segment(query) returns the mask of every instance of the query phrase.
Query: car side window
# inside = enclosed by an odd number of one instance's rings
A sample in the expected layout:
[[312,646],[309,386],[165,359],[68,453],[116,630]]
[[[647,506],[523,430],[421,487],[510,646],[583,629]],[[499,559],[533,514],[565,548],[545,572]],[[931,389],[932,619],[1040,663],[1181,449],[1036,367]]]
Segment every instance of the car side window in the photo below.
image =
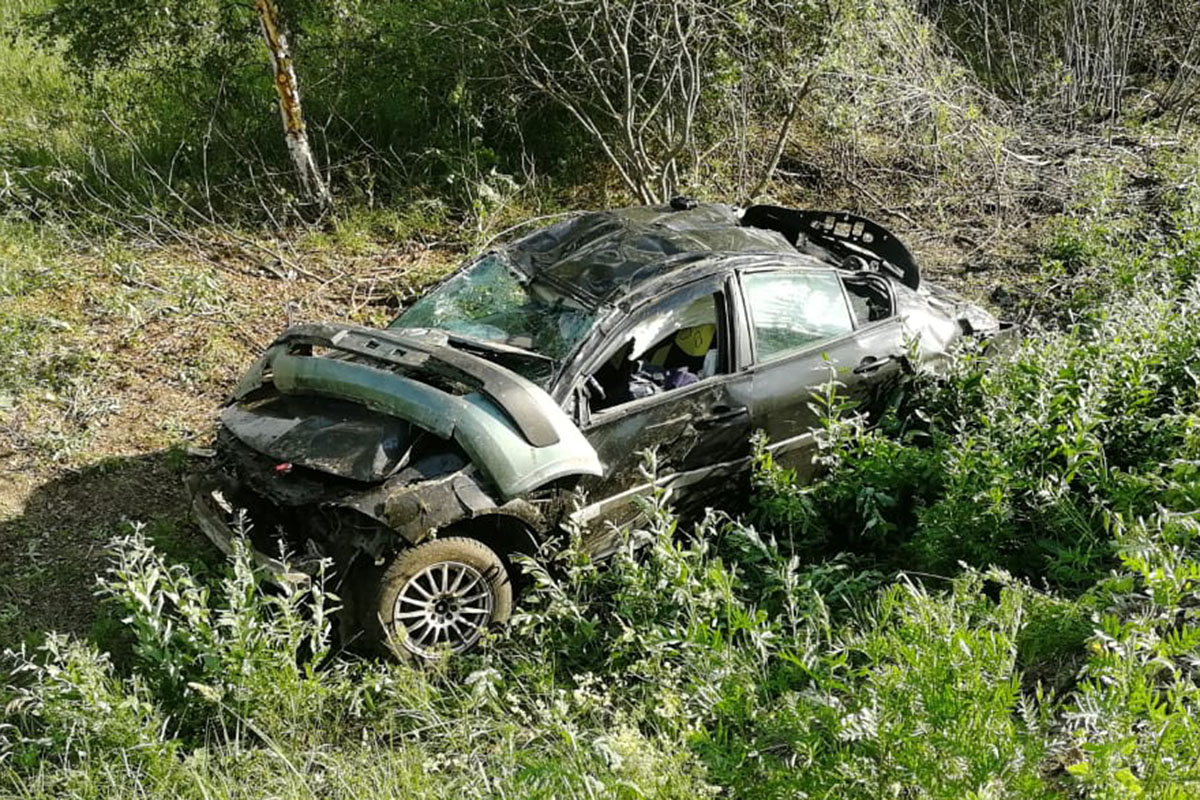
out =
[[759,362],[775,359],[811,345],[852,331],[854,326],[840,282],[833,273],[813,271],[780,271],[747,273],[742,278]]
[[842,277],[855,321],[858,326],[885,319],[892,315],[892,300],[884,278],[871,274],[859,274]]
[[616,407],[632,401],[686,387],[724,371],[723,345],[720,324],[723,294],[716,292],[697,295],[653,312],[626,332],[586,381],[589,410],[594,412]]

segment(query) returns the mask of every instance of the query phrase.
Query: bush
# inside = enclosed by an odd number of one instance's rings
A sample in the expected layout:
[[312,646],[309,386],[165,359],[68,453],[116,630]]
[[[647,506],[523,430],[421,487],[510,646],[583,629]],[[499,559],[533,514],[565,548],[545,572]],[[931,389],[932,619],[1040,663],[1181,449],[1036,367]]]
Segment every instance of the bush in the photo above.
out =
[[[1194,663],[1200,640],[1194,608],[1200,579],[1196,431],[1200,416],[1200,381],[1196,377],[1200,332],[1192,311],[1200,301],[1193,263],[1191,200],[1185,191],[1169,200],[1168,226],[1148,233],[1124,221],[1098,235],[1102,219],[1068,221],[1046,247],[1047,258],[1077,277],[1066,303],[1074,310],[1049,324],[1035,325],[1010,352],[962,357],[946,379],[917,375],[905,388],[907,396],[872,430],[827,414],[821,459],[828,472],[805,487],[759,452],[754,506],[756,522],[816,560],[848,547],[860,564],[889,572],[956,575],[951,599],[997,597],[998,605],[981,618],[964,617],[929,639],[899,623],[906,660],[880,697],[908,709],[944,700],[912,689],[908,682],[928,680],[930,687],[962,686],[960,675],[937,671],[963,630],[986,631],[1003,620],[993,636],[958,648],[968,658],[981,644],[1011,683],[985,682],[994,700],[975,700],[979,709],[1004,696],[1025,722],[1000,749],[1008,766],[1027,756],[1043,760],[1038,770],[1002,781],[1005,791],[1020,785],[1019,797],[1073,790],[1095,797],[1186,797],[1196,793],[1199,778]],[[880,608],[936,626],[948,611],[949,598],[893,588],[884,592]],[[934,762],[953,766],[960,744],[952,736],[901,767],[919,771]],[[971,721],[949,716],[921,734],[970,729]],[[837,536],[845,530],[883,532],[881,538]],[[878,665],[885,650],[872,650],[867,660]],[[907,731],[907,714],[897,710],[897,725]],[[906,746],[892,743],[885,752],[903,754]],[[841,404],[825,402],[827,410],[845,412]],[[1036,581],[1046,589],[1036,592],[1023,581]],[[1003,615],[1017,603],[1016,618]]]
[[[680,540],[665,494],[652,499],[649,526],[623,532],[623,551],[603,570],[573,543],[547,561],[527,564],[539,588],[511,629],[479,654],[425,669],[335,659],[317,664],[327,630],[322,594],[301,605],[296,592],[268,593],[243,547],[234,550],[228,576],[209,589],[182,567],[168,564],[136,534],[124,538],[101,588],[125,607],[134,643],[130,672],[123,674],[93,648],[52,637],[37,658],[9,653],[18,682],[7,687],[10,724],[3,730],[1,781],[27,795],[107,796],[134,791],[150,796],[299,796],[316,790],[327,796],[555,796],[591,790],[606,796],[657,797],[817,795],[959,797],[998,791],[1021,797],[1044,793],[1036,772],[1045,751],[1045,708],[1022,696],[1015,655],[1027,590],[1015,583],[1001,590],[999,603],[982,594],[983,578],[970,575],[945,594],[904,582],[867,601],[876,578],[825,565],[807,569],[749,529],[718,516]],[[819,588],[847,587],[863,609],[856,617],[836,622]],[[720,553],[756,551],[759,559],[743,569]]]
[[1072,747],[1067,771],[1094,797],[1192,797],[1200,787],[1200,689],[1195,678],[1195,658],[1200,649],[1200,620],[1195,613],[1200,596],[1200,528],[1193,516],[1164,513],[1129,526],[1119,525],[1116,533],[1124,572],[1099,586],[1105,605],[1094,621],[1096,627],[1087,644],[1088,659],[1080,672],[1080,685],[1063,710],[1067,741]]
[[1000,566],[1023,576],[1042,577],[1059,587],[1085,589],[1116,563],[1110,524],[1115,514],[1130,519],[1152,514],[1162,502],[1182,511],[1197,497],[1190,461],[1195,445],[1195,407],[1200,396],[1193,366],[1200,336],[1190,311],[1200,299],[1200,290],[1188,279],[1181,281],[1171,265],[1160,262],[1155,269],[1142,269],[1130,293],[1112,296],[1065,330],[1036,327],[1007,355],[961,358],[956,372],[945,382],[919,376],[909,384],[910,397],[874,430],[843,424],[827,476],[808,487],[793,487],[791,477],[760,457],[756,517],[781,535],[803,527],[805,543],[826,551],[844,549],[871,555],[887,565],[950,575],[959,563]]

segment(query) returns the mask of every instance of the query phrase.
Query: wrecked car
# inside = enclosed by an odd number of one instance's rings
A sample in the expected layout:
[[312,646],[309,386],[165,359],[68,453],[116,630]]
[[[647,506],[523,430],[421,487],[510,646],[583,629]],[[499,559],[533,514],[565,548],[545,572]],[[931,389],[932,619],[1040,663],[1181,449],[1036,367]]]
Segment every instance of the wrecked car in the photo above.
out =
[[[222,410],[212,462],[191,478],[194,517],[217,546],[230,549],[232,516],[241,508],[251,522],[255,559],[278,572],[281,540],[303,567],[305,557],[331,559],[341,585],[343,635],[378,643],[401,656],[428,659],[473,648],[489,625],[506,620],[513,608],[514,554],[528,553],[573,524],[583,531],[588,551],[600,558],[616,545],[615,527],[633,521],[654,484],[670,489],[683,510],[709,502],[749,470],[752,431],[764,430],[776,460],[801,467],[811,462],[816,423],[810,395],[835,374],[849,395],[866,402],[913,359],[943,361],[960,338],[992,336],[1001,326],[990,314],[922,281],[915,258],[889,231],[868,219],[844,213],[757,206],[743,209],[678,199],[669,205],[583,213],[482,253],[405,309],[385,330],[335,323],[297,325],[285,331],[247,372]],[[656,449],[658,473],[651,480],[641,468],[645,449]]]

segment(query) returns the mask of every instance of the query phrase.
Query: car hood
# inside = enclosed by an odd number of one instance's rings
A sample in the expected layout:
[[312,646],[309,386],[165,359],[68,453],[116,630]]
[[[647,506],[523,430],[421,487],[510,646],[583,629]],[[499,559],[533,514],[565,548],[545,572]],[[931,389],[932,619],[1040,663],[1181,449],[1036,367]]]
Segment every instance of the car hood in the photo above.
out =
[[282,394],[255,402],[230,404],[219,416],[224,427],[252,449],[274,460],[368,483],[385,480],[403,466],[421,433],[420,429],[401,419],[376,412],[362,405],[320,396]]
[[416,439],[425,433],[456,443],[504,497],[511,499],[564,476],[603,474],[597,454],[572,421],[543,390],[517,374],[483,358],[450,347],[446,336],[435,331],[406,330],[403,334],[348,325],[321,324],[294,326],[279,337],[241,380],[221,417],[226,428],[245,444],[271,458],[366,482],[381,481],[403,466]]

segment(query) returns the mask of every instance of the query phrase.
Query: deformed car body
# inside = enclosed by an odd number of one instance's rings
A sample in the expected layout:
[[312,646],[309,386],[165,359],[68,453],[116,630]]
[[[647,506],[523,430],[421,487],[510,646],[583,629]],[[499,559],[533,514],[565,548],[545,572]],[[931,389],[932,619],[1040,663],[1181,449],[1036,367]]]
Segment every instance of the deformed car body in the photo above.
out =
[[657,480],[684,507],[702,505],[749,471],[751,432],[765,430],[776,459],[802,467],[811,462],[816,422],[810,396],[834,374],[851,396],[865,403],[906,365],[910,352],[925,363],[943,361],[963,336],[991,337],[1002,327],[990,314],[922,281],[914,258],[892,234],[872,221],[844,213],[754,206],[744,210],[678,199],[669,205],[580,214],[480,255],[405,310],[386,330],[331,323],[299,325],[284,332],[242,379],[222,411],[213,462],[191,478],[194,516],[212,540],[228,549],[230,514],[243,508],[252,521],[256,557],[275,570],[283,566],[268,556],[281,538],[293,552],[331,558],[341,579],[345,629],[405,655],[426,658],[473,647],[488,624],[506,619],[512,608],[512,554],[528,553],[571,523],[583,527],[587,547],[599,557],[615,546],[614,526],[632,521],[652,483],[641,468],[646,448],[657,451]]

